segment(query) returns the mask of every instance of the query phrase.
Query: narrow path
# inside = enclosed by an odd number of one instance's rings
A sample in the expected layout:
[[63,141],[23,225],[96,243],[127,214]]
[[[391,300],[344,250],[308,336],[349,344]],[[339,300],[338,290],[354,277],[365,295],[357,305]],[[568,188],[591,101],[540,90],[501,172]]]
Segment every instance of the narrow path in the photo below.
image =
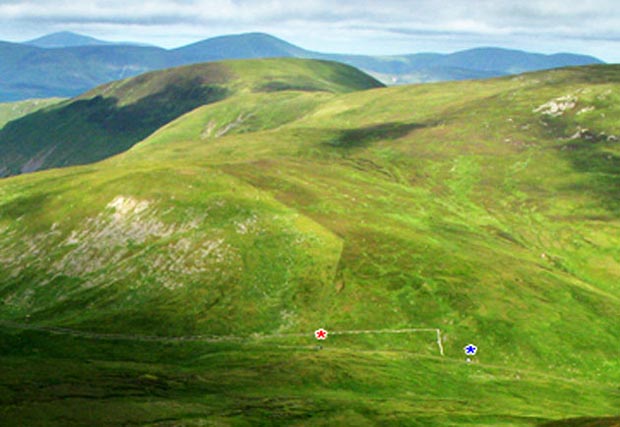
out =
[[[98,340],[171,343],[176,342],[205,342],[209,343],[226,342],[238,342],[278,338],[297,337],[313,337],[313,333],[268,334],[269,335],[256,334],[245,336],[226,335],[218,336],[212,336],[202,335],[167,337],[131,334],[107,334],[76,330],[67,328],[26,324],[3,320],[0,320],[0,326],[13,329],[37,331],[60,335],[68,335],[76,337]],[[444,357],[444,350],[442,344],[441,330],[436,328],[411,328],[409,329],[356,330],[346,330],[329,332],[329,335],[349,335],[372,334],[403,334],[425,332],[435,332],[437,343],[440,355]]]

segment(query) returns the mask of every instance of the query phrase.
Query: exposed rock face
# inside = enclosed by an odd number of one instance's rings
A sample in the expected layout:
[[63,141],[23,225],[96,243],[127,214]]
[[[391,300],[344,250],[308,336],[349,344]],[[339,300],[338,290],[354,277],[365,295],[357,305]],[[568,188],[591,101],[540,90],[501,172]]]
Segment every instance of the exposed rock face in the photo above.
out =
[[56,149],[56,145],[46,150],[41,152],[27,161],[21,168],[20,173],[28,173],[33,172],[39,170],[43,166],[45,162],[54,151]]

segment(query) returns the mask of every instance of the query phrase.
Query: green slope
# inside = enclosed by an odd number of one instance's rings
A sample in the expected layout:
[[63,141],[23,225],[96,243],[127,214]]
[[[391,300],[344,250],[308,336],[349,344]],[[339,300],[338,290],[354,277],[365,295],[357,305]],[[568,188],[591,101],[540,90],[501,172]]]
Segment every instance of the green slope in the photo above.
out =
[[57,98],[51,98],[47,99],[34,99],[9,103],[0,103],[0,129],[7,123],[11,121],[22,117],[38,110],[60,102],[63,99]]
[[[0,287],[4,373],[0,380],[3,412],[7,425],[79,425],[95,418],[103,425],[443,425],[534,426],[555,420],[591,417],[552,425],[614,425],[619,403],[620,223],[619,66],[599,66],[558,70],[495,80],[391,88],[341,94],[307,89],[323,82],[300,79],[267,85],[261,76],[280,61],[231,63],[238,75],[251,68],[234,97],[194,109],[163,127],[127,152],[97,164],[20,176],[0,181]],[[320,326],[332,331],[440,328],[445,357],[438,354],[435,331],[405,334],[332,335],[317,352],[311,333]],[[219,341],[148,341],[150,337],[220,336]],[[480,346],[475,363],[465,364],[462,348],[470,342]],[[52,326],[82,331],[83,336],[65,335]],[[329,86],[341,81],[331,72]]]
[[0,130],[0,175],[11,175],[56,167],[90,163],[124,151],[170,121],[199,106],[215,102],[245,91],[269,92],[293,89],[312,91],[344,92],[381,86],[377,81],[350,67],[334,63],[298,60],[281,60],[276,63],[264,62],[203,64],[156,72],[105,85],[76,98],[50,108],[38,111],[11,123]]

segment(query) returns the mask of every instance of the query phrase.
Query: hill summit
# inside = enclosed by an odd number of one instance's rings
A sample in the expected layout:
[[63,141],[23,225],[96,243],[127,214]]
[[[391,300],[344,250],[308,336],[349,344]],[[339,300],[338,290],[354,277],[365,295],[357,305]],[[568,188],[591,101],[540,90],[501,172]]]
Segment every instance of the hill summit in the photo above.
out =
[[64,31],[50,34],[31,40],[24,42],[25,44],[43,48],[61,48],[81,46],[99,46],[113,44],[111,43],[91,37],[71,32]]
[[260,92],[297,91],[339,93],[381,87],[380,83],[352,67],[332,62],[282,59],[242,62],[208,63],[149,73],[133,78],[104,85],[78,97],[43,109],[7,124],[0,131],[0,175],[10,175],[55,167],[90,163],[124,151],[172,120],[200,106],[220,101],[244,92]]
[[176,49],[173,52],[179,55],[183,60],[200,62],[229,59],[246,59],[280,57],[294,57],[301,58],[312,57],[311,53],[299,47],[271,35],[263,33],[245,33],[247,34],[220,36],[208,39]]

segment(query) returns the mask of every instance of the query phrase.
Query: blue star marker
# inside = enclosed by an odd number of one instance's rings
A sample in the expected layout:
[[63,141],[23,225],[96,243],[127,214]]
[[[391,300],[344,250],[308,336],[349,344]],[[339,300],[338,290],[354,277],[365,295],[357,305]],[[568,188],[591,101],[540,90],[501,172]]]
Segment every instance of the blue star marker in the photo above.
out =
[[475,345],[471,344],[470,344],[465,347],[464,348],[465,354],[469,356],[472,356],[476,354],[477,352],[477,348]]

